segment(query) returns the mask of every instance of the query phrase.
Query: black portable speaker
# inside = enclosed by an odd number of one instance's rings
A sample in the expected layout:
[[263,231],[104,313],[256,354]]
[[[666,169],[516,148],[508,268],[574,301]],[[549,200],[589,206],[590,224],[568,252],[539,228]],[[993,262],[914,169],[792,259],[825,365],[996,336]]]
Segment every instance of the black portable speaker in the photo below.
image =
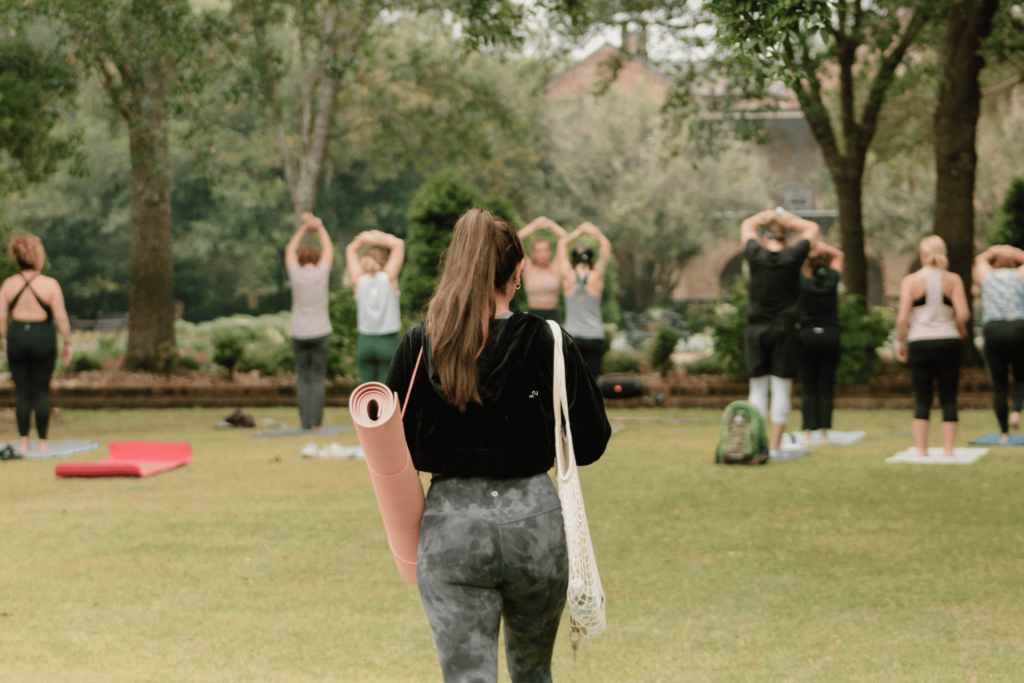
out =
[[641,384],[639,378],[634,375],[626,373],[611,373],[603,376],[597,380],[598,386],[602,394],[606,398],[635,398],[643,395],[643,389]]

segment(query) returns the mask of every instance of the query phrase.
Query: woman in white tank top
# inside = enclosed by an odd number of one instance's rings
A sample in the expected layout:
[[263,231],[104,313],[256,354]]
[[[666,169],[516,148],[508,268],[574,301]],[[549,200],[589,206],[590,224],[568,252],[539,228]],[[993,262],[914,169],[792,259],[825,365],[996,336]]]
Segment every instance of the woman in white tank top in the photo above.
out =
[[[357,305],[358,338],[356,358],[360,382],[386,382],[391,362],[400,341],[401,321],[399,301],[400,293],[398,281],[404,261],[404,241],[395,236],[375,230],[361,233],[346,247],[346,262]],[[368,246],[361,256],[359,250]]]
[[[553,249],[550,240],[538,239],[531,244],[522,278],[522,285],[527,297],[527,311],[548,320],[558,321],[558,307],[562,276],[559,262],[553,259]],[[545,217],[539,217],[531,222],[518,233],[521,241],[540,230],[547,230],[555,234],[559,240],[567,233],[560,225]]]
[[952,456],[958,426],[956,405],[961,353],[961,341],[967,334],[966,325],[970,317],[963,281],[957,274],[949,272],[946,245],[940,237],[932,235],[922,240],[920,247],[922,269],[905,277],[902,283],[895,333],[897,358],[910,366],[915,395],[913,434],[920,455],[926,458],[930,411],[933,393],[933,380],[937,380],[940,402],[943,412],[943,436],[945,455]]

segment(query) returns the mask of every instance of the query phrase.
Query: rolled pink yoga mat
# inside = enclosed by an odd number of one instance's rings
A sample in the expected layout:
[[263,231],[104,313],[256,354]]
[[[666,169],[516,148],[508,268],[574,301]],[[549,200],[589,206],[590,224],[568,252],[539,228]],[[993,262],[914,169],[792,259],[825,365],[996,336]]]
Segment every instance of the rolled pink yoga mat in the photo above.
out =
[[416,583],[416,560],[420,525],[424,507],[424,494],[418,473],[413,464],[405,438],[398,396],[382,383],[371,382],[361,385],[350,395],[349,406],[356,432],[363,449],[390,546],[400,573],[411,582]]

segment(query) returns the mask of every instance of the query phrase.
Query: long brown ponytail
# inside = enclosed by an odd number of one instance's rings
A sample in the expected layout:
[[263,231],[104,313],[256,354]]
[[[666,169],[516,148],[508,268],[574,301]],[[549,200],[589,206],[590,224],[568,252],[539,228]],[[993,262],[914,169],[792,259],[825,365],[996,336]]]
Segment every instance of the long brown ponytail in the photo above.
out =
[[427,332],[430,338],[431,354],[447,402],[463,411],[470,402],[480,403],[477,360],[486,343],[490,319],[494,311],[496,292],[508,283],[525,254],[518,234],[511,224],[485,210],[475,208],[466,212],[455,225],[450,245],[441,261],[439,280],[428,307]]

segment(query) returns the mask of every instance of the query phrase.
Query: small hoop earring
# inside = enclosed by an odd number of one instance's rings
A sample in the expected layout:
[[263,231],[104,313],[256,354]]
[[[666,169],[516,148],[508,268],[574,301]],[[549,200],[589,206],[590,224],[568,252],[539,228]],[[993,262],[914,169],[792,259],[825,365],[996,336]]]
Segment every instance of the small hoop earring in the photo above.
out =
[[515,286],[516,291],[517,289],[518,291],[521,287],[521,283],[518,279]]

